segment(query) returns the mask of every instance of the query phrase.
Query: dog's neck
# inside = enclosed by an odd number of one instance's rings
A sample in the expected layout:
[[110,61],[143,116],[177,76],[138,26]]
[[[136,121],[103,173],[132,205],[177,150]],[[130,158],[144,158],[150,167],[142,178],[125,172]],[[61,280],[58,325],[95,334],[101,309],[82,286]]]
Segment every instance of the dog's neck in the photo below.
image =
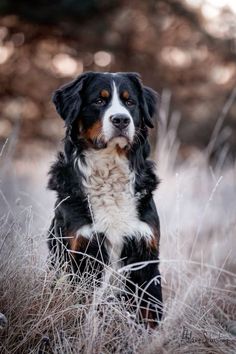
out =
[[78,167],[83,176],[82,182],[88,196],[90,196],[93,205],[97,196],[100,196],[105,204],[109,198],[119,207],[124,207],[121,201],[123,193],[127,199],[127,195],[131,195],[134,196],[134,191],[135,177],[134,173],[130,168],[130,164],[124,149],[121,150],[119,146],[109,146],[105,149],[99,150],[90,149],[84,152],[84,163],[81,163],[81,160],[78,160]]

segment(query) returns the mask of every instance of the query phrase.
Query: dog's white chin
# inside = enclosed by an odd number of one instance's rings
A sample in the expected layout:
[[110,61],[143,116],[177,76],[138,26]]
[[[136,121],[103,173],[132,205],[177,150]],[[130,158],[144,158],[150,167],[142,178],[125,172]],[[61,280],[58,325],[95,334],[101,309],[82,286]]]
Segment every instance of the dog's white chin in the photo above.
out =
[[122,149],[123,149],[130,144],[129,143],[129,142],[127,138],[125,137],[116,137],[112,138],[108,143],[108,146],[112,148],[114,148],[118,146]]

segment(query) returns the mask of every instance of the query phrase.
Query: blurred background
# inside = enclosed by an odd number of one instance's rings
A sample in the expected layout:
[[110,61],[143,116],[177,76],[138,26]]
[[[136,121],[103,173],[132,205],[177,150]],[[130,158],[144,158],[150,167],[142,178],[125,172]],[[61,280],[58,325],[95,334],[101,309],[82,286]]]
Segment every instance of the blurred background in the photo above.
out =
[[[165,320],[162,330],[146,352],[184,353],[235,353],[235,342],[206,341],[205,332],[210,337],[228,338],[227,321],[234,320],[230,332],[234,336],[236,332],[235,280],[236,268],[235,219],[236,177],[236,0],[0,0],[0,267],[0,308],[11,324],[0,338],[0,352],[42,352],[37,345],[51,331],[52,347],[59,353],[72,353],[75,347],[82,353],[94,344],[114,343],[114,348],[135,348],[143,341],[149,342],[149,335],[134,332],[134,327],[124,327],[122,337],[116,326],[117,320],[111,317],[112,325],[106,325],[100,311],[89,312],[84,327],[84,309],[81,327],[78,331],[78,296],[71,307],[71,296],[58,282],[64,297],[51,297],[52,279],[45,276],[47,252],[46,239],[55,201],[55,194],[46,190],[48,169],[58,150],[63,147],[61,141],[64,134],[63,123],[51,102],[52,91],[86,71],[136,71],[141,74],[143,82],[161,93],[159,124],[151,132],[152,157],[157,163],[157,171],[162,183],[154,195],[161,224],[161,272],[165,306]],[[186,343],[180,348],[181,330],[185,327],[201,340],[195,341],[188,348]],[[110,353],[114,351],[105,349],[96,352]],[[110,337],[109,332],[114,326],[114,334]],[[133,354],[145,351],[134,349]]]
[[[236,151],[236,93],[234,89],[236,85],[236,0],[230,0],[98,0],[65,0],[55,1],[36,0],[32,3],[28,0],[0,0],[0,139],[1,145],[13,134],[18,137],[14,154],[15,159],[35,157],[56,148],[63,135],[63,123],[58,117],[50,100],[53,91],[59,86],[85,71],[91,70],[102,71],[136,71],[140,73],[145,84],[149,85],[165,96],[165,106],[181,118],[177,131],[177,136],[180,142],[179,157],[183,159],[194,151],[206,148],[214,133],[215,127],[220,137],[218,144],[211,151],[213,157],[226,146],[228,157],[232,159]],[[155,132],[152,138],[155,144]]]

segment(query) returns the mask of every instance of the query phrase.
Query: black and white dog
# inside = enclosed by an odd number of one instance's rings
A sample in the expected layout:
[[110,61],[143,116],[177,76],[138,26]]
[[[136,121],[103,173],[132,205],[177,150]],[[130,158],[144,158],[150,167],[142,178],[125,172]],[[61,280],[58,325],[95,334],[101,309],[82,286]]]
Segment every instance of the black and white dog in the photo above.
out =
[[162,317],[162,295],[160,274],[158,268],[160,230],[159,220],[153,198],[153,193],[159,183],[154,171],[154,163],[147,159],[150,152],[148,138],[148,127],[153,128],[153,118],[156,112],[157,94],[151,89],[142,85],[139,75],[135,73],[103,73],[89,72],[83,74],[73,81],[58,89],[53,96],[53,101],[59,114],[65,120],[66,130],[64,153],[60,153],[56,162],[50,170],[49,188],[58,192],[54,218],[49,231],[49,247],[52,254],[58,255],[58,251],[65,261],[69,262],[75,273],[82,274],[84,270],[93,272],[98,280],[102,276],[105,264],[117,270],[121,267],[143,262],[143,266],[137,267],[128,273],[126,282],[127,294],[130,294],[129,301],[134,297],[141,296],[139,316],[152,327],[157,323]]

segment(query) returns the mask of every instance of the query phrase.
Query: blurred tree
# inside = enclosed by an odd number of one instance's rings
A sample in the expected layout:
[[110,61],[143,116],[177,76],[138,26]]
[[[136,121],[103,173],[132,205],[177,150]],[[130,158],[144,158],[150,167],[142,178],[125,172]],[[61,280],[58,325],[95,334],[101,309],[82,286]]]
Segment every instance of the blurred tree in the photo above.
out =
[[[99,13],[105,14],[103,13],[107,11],[121,6],[122,1],[114,0],[54,0],[50,1],[44,0],[35,0],[32,7],[32,1],[28,0],[5,0],[0,3],[0,13],[5,14],[16,14],[22,18],[36,23],[47,24],[56,24],[60,22],[67,21],[75,22],[88,19],[92,16],[98,17]],[[234,43],[234,38],[226,39],[225,37],[223,40],[210,35],[205,29],[197,11],[188,7],[183,1],[177,0],[148,0],[147,3],[150,14],[157,11],[157,4],[161,2],[169,6],[171,10],[176,16],[180,16],[186,18],[196,30],[203,34],[209,45],[213,46],[227,58],[225,59],[236,60],[236,52],[232,50]]]
[[[170,105],[181,112],[182,118],[178,131],[181,142],[181,151],[183,155],[193,148],[204,148],[208,143],[218,118],[226,100],[232,93],[236,80],[236,50],[235,46],[236,30],[236,22],[231,10],[223,7],[219,12],[219,25],[213,20],[210,26],[203,14],[202,8],[189,5],[190,0],[135,0],[85,0],[37,0],[33,2],[28,0],[0,0],[0,13],[3,17],[0,21],[0,138],[8,136],[17,121],[21,122],[20,143],[38,140],[51,143],[58,139],[61,127],[53,106],[49,103],[52,91],[61,84],[86,70],[109,71],[139,71],[144,81],[160,92],[165,88],[172,92],[173,100]],[[221,126],[222,133],[220,143],[215,150],[219,151],[226,142],[232,151],[236,153],[236,103],[233,99]]]
[[14,14],[18,15],[23,18],[37,23],[48,24],[55,24],[61,21],[75,21],[79,19],[85,19],[92,15],[98,15],[98,13],[111,8],[118,4],[118,0],[53,0],[49,1],[45,0],[37,0],[33,1],[27,0],[5,0],[0,2],[0,12],[3,14]]
[[236,50],[233,50],[235,43],[235,37],[229,38],[219,38],[215,37],[206,31],[204,24],[200,15],[198,11],[189,8],[183,1],[173,0],[158,0],[167,4],[168,4],[175,15],[182,17],[188,20],[193,27],[204,36],[204,38],[210,47],[214,48],[219,53],[226,59],[231,60],[236,60]]

